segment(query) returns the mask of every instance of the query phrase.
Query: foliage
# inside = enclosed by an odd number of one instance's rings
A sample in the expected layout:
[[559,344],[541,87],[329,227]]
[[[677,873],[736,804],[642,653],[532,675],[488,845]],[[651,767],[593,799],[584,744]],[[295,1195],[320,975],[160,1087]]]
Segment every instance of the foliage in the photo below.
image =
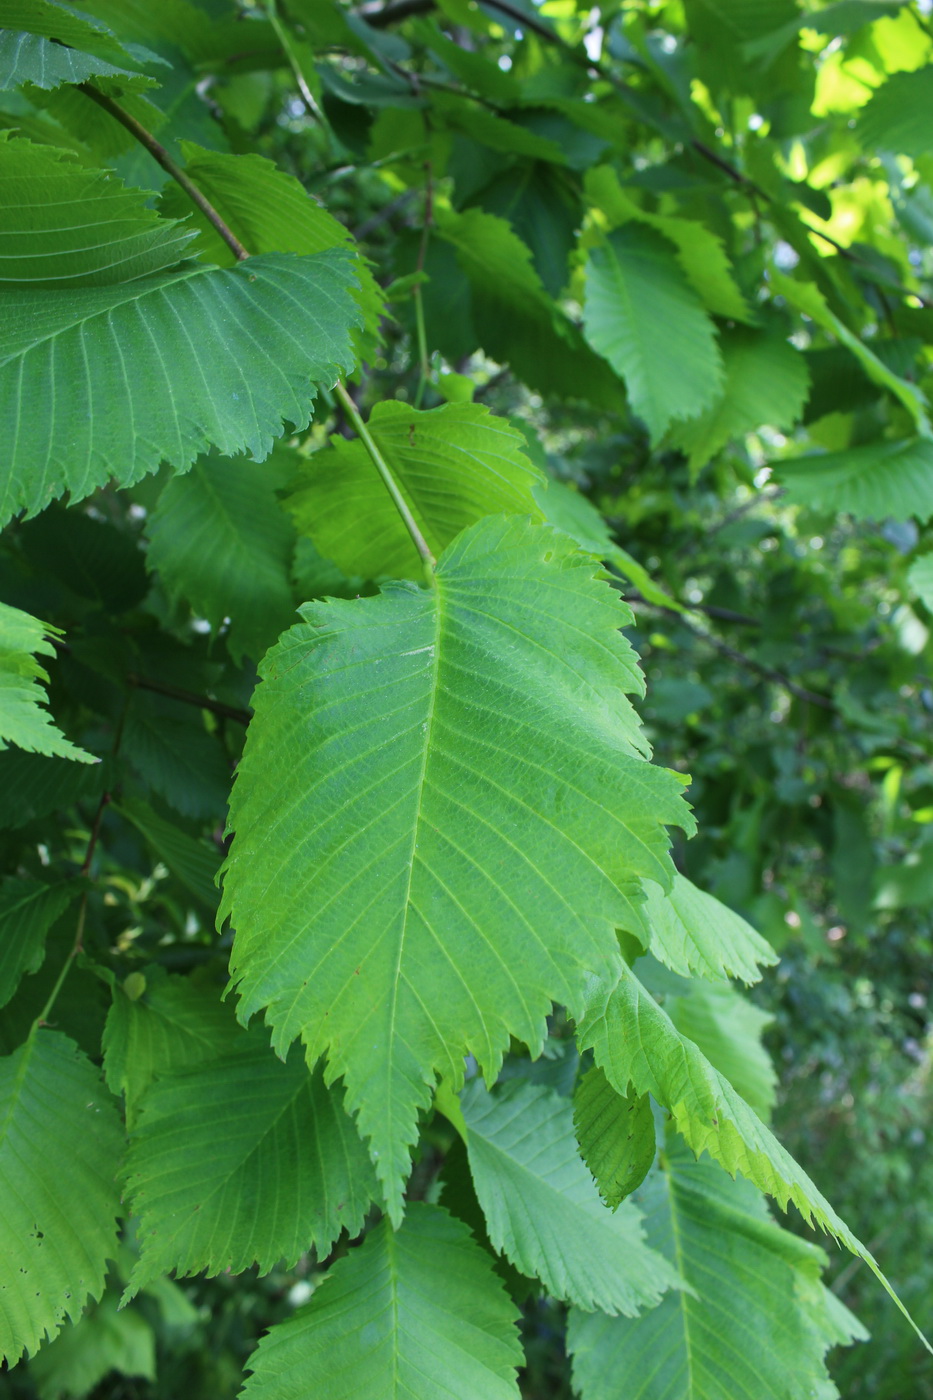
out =
[[[930,1355],[859,1261],[930,1331],[930,976],[933,853],[930,349],[933,345],[933,30],[921,4],[642,0],[591,8],[566,0],[390,0],[381,7],[257,0],[17,0],[0,8],[0,825],[0,1174],[4,1190],[0,1393],[13,1397],[235,1395],[274,1400],[300,1394],[673,1400],[933,1395]],[[832,1266],[798,1218],[777,1224],[765,1195],[847,1245],[853,1260]]]

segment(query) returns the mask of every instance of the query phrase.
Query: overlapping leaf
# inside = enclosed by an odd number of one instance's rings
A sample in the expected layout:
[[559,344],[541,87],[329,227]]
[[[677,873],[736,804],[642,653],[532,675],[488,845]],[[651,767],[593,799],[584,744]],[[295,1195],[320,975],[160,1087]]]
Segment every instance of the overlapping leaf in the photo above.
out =
[[[439,554],[459,532],[487,514],[512,513],[541,517],[531,490],[542,478],[523,453],[523,436],[505,420],[495,418],[484,406],[471,404],[448,405],[424,413],[392,401],[376,405],[368,426],[433,553]],[[361,443],[334,436],[330,448],[309,458],[292,487],[289,505],[301,533],[310,535],[321,553],[351,575],[421,578],[422,566],[406,528]]]
[[596,991],[586,1016],[577,1027],[581,1048],[593,1048],[596,1062],[619,1093],[648,1092],[671,1113],[677,1127],[697,1157],[705,1150],[732,1174],[739,1172],[763,1191],[774,1196],[783,1209],[791,1200],[806,1220],[825,1230],[867,1262],[902,1311],[907,1315],[870,1252],[862,1245],[805,1173],[726,1080],[691,1041],[685,1038],[626,966],[617,984]]
[[779,429],[790,429],[798,419],[807,398],[809,379],[805,357],[777,331],[761,331],[739,328],[723,334],[722,343],[725,378],[721,397],[695,419],[673,425],[669,439],[687,454],[691,471],[696,473],[729,441],[766,425]]
[[[620,411],[626,399],[616,378],[599,354],[594,354],[577,327],[559,310],[531,264],[531,251],[505,220],[475,207],[459,213],[440,207],[436,213],[437,234],[456,250],[457,260],[469,283],[470,311],[477,344],[498,361],[509,364],[529,386],[563,399],[581,399],[603,408]],[[435,337],[443,336],[442,326],[433,327]]]
[[664,1007],[677,1030],[696,1045],[711,1064],[732,1086],[764,1121],[768,1120],[774,1105],[777,1077],[770,1057],[761,1040],[763,1031],[774,1019],[727,984],[711,984],[695,980],[685,984],[684,994],[665,996]]
[[608,1206],[614,1209],[641,1184],[653,1164],[657,1151],[654,1119],[649,1095],[621,1095],[609,1082],[599,1066],[593,1066],[580,1080],[574,1093],[574,1127],[583,1158]]
[[296,1047],[285,1065],[270,1050],[267,1037],[259,1027],[252,1033],[240,1032],[226,1054],[189,1069],[158,1077],[147,1091],[140,1110],[125,1169],[128,1196],[139,1219],[140,1258],[130,1278],[129,1295],[170,1269],[180,1274],[239,1272],[255,1263],[266,1273],[282,1258],[291,1266],[312,1245],[324,1256],[343,1228],[358,1234],[377,1186],[367,1153],[342,1105],[342,1090],[326,1088],[320,1068],[312,1074]]
[[15,1053],[0,1060],[0,1188],[4,1202],[0,1235],[0,1356],[14,1364],[24,1352],[33,1354],[47,1335],[54,1335],[66,1317],[77,1321],[88,1298],[102,1294],[107,1259],[116,1251],[119,1198],[114,1176],[123,1141],[114,1109],[94,1067],[72,1041],[57,1031],[36,1030]]
[[515,1372],[524,1359],[515,1328],[517,1313],[485,1252],[473,1240],[466,1226],[437,1206],[413,1204],[398,1232],[385,1220],[368,1234],[364,1244],[337,1263],[308,1304],[293,1318],[270,1329],[249,1362],[254,1373],[242,1393],[245,1400],[273,1400],[314,1391],[330,1400],[467,1400],[519,1400]]
[[658,440],[672,420],[695,417],[718,398],[723,385],[723,367],[713,325],[693,289],[688,284],[663,238],[631,223],[613,233],[604,243],[592,249],[588,260],[584,325],[588,341],[625,380],[632,411],[646,422],[653,442]]
[[922,157],[933,151],[933,71],[927,65],[914,72],[895,73],[876,91],[860,115],[857,129],[860,140],[867,146],[913,157]]
[[0,28],[0,91],[7,91],[28,83],[47,90],[55,89],[65,83],[79,84],[93,77],[131,77],[129,70],[118,67],[99,57],[70,48],[37,34]]
[[32,753],[71,759],[90,764],[96,762],[93,756],[69,742],[53,723],[51,717],[44,708],[45,695],[39,683],[49,677],[36,659],[36,655],[55,655],[51,637],[59,631],[15,608],[0,602],[0,752],[11,744]]
[[819,1282],[823,1252],[772,1223],[758,1193],[747,1182],[731,1181],[714,1163],[693,1161],[684,1150],[671,1143],[664,1165],[640,1194],[650,1243],[680,1268],[687,1288],[667,1295],[658,1308],[636,1319],[612,1318],[571,1310],[568,1332],[575,1385],[583,1400],[616,1400],[619,1376],[626,1377],[626,1400],[761,1400],[765,1396],[791,1400],[836,1396],[823,1361],[829,1346],[867,1336],[856,1320]]
[[75,888],[63,882],[53,886],[37,881],[10,878],[0,883],[0,927],[2,931],[0,942],[0,1006],[5,1005],[13,995],[23,975],[37,970],[44,955],[45,936],[51,926],[67,907],[76,892]]
[[133,999],[120,987],[116,987],[102,1038],[105,1077],[113,1093],[125,1095],[127,1125],[132,1129],[141,1098],[156,1074],[170,1074],[198,1067],[218,1058],[231,1049],[238,1031],[230,1010],[219,1001],[214,985],[200,986],[192,979],[169,975],[156,966],[145,973],[141,992]]
[[[63,202],[56,181],[47,181],[49,152],[22,142],[0,141],[0,179],[12,159],[18,196],[0,212],[0,238],[10,233],[0,341],[0,420],[10,450],[0,483],[0,520],[23,508],[32,514],[67,489],[77,499],[113,477],[127,485],[165,461],[183,470],[212,443],[228,454],[249,450],[257,460],[266,456],[285,421],[307,425],[317,382],[331,383],[352,361],[348,332],[360,316],[352,297],[354,278],[347,254],[335,249],[308,257],[270,254],[226,270],[179,259],[181,245],[177,225],[154,221],[139,192],[126,199],[122,232],[111,222],[118,185],[102,200],[97,172],[83,172],[86,185]],[[74,221],[90,226],[91,255],[83,254]],[[30,241],[22,236],[24,211],[42,236]],[[95,244],[105,219],[104,265],[100,267]],[[124,244],[135,254],[127,266],[118,258]]]
[[266,463],[259,465],[245,459],[200,458],[189,473],[167,482],[149,522],[148,564],[159,573],[170,595],[187,599],[193,608],[216,628],[229,616],[228,648],[238,661],[245,654],[257,659],[296,615],[289,576],[294,532],[274,492],[282,477]]
[[749,984],[760,980],[760,966],[774,965],[778,959],[770,945],[743,919],[718,900],[699,889],[678,871],[671,889],[666,893],[650,881],[645,884],[645,918],[650,928],[649,950],[675,972],[684,977],[696,975],[715,981],[727,981],[729,977],[737,977]]
[[933,515],[933,439],[923,437],[900,441],[883,440],[834,452],[809,455],[774,464],[775,476],[787,489],[791,500],[835,512],[847,512],[861,519],[883,520],[886,516],[904,520],[914,517],[924,520]]
[[235,836],[226,869],[223,909],[236,930],[231,966],[244,1018],[264,1008],[279,1051],[301,1034],[312,1062],[327,1052],[330,1076],[342,1074],[396,1219],[419,1107],[426,1107],[438,1070],[460,1083],[468,1050],[494,1079],[510,1033],[537,1047],[552,998],[579,1007],[585,970],[615,967],[618,956],[614,928],[635,918],[633,878],[642,875],[669,882],[664,822],[690,823],[677,778],[642,761],[639,725],[624,693],[642,685],[629,646],[617,630],[629,612],[564,535],[518,519],[491,517],[461,534],[440,561],[434,591],[393,583],[378,598],[305,605],[305,624],[291,629],[268,655],[230,810]]

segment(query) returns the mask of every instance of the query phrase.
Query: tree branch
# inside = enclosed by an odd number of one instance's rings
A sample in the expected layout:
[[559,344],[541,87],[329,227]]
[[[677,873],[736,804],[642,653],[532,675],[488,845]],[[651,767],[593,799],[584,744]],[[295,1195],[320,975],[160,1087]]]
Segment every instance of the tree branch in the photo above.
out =
[[159,164],[179,185],[216,230],[238,260],[246,260],[250,255],[217,211],[153,135],[113,99],[87,83],[81,83],[78,88],[124,127],[153,157]]

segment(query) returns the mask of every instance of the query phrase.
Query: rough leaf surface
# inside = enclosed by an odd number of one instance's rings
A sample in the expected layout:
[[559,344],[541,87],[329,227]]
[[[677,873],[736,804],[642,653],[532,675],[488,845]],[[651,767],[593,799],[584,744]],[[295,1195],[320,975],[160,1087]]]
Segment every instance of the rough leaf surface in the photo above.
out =
[[338,1262],[308,1304],[293,1319],[272,1328],[249,1361],[254,1373],[243,1390],[243,1400],[274,1400],[316,1394],[332,1400],[519,1400],[515,1372],[524,1360],[516,1329],[517,1313],[488,1256],[474,1241],[466,1226],[439,1207],[415,1203],[398,1232],[385,1219],[368,1234],[363,1245]]
[[77,1321],[88,1298],[98,1298],[103,1290],[107,1262],[117,1249],[117,1217],[120,1207],[115,1175],[122,1148],[122,1135],[114,1108],[93,1065],[70,1039],[58,1032],[37,1029],[15,1053],[0,1060],[0,1192],[4,1201],[0,1238],[3,1267],[0,1279],[0,1356],[13,1365],[23,1353],[33,1354],[46,1336],[53,1336],[66,1318]]
[[467,1131],[466,1142],[473,1179],[492,1244],[526,1275],[539,1278],[551,1295],[588,1309],[629,1316],[656,1305],[666,1290],[679,1284],[676,1272],[644,1244],[638,1212],[630,1205],[612,1213],[603,1202],[579,1154],[574,1131],[571,1100],[544,1087],[519,1080],[492,1094],[475,1080],[464,1090],[461,1101]]
[[641,1184],[653,1164],[656,1154],[656,1131],[649,1095],[620,1095],[598,1066],[593,1066],[579,1082],[574,1093],[573,1108],[574,1127],[582,1156],[604,1200],[613,1210]]
[[234,842],[226,867],[222,912],[236,930],[231,966],[243,1018],[264,1009],[280,1052],[301,1035],[312,1063],[327,1053],[330,1077],[342,1074],[396,1219],[417,1121],[438,1071],[462,1083],[464,1053],[473,1053],[491,1081],[511,1034],[539,1047],[552,1000],[579,1007],[585,973],[618,966],[614,928],[634,918],[634,876],[671,880],[664,823],[690,823],[678,778],[643,761],[639,724],[624,692],[642,686],[629,644],[618,632],[629,611],[566,537],[544,526],[493,516],[462,534],[441,559],[434,591],[394,583],[376,598],[305,605],[303,624],[290,630],[267,656],[231,807]]

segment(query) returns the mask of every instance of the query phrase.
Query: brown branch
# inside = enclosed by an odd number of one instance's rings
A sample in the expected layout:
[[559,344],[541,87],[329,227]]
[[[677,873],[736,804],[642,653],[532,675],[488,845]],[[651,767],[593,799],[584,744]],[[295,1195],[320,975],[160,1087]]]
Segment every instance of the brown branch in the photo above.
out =
[[216,230],[239,261],[249,258],[249,253],[239,241],[217,211],[153,135],[113,99],[87,83],[82,83],[78,88],[124,127],[150,154],[157,162],[179,185]]
[[134,687],[151,691],[182,703],[189,704],[245,725],[249,724],[252,712],[225,703],[152,678],[141,676],[135,673],[129,673],[126,677],[127,683]]

